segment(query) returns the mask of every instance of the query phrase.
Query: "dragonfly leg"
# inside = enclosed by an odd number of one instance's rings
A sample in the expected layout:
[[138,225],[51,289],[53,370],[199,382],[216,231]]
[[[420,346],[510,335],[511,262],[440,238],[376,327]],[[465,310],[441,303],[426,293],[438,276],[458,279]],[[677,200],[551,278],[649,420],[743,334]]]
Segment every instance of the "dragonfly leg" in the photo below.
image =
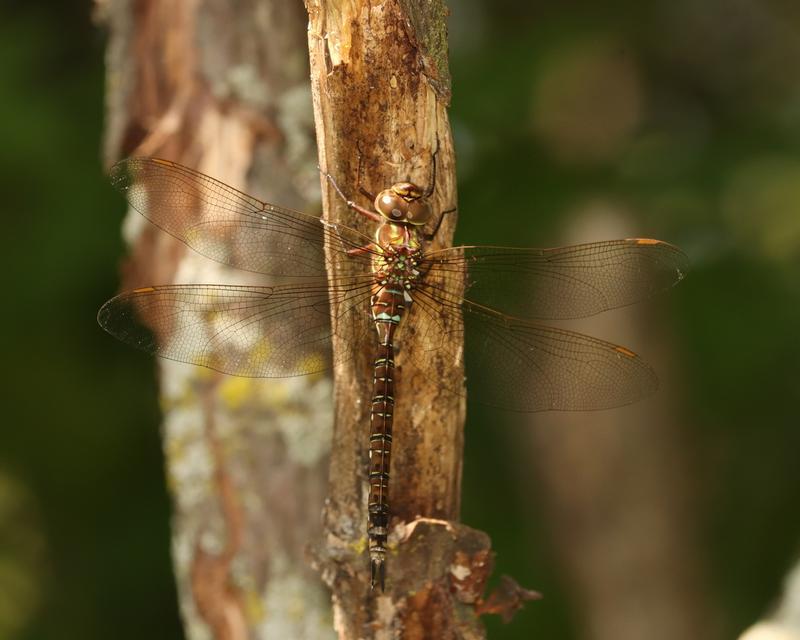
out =
[[436,148],[433,152],[431,156],[431,163],[432,167],[431,172],[431,180],[429,188],[424,192],[424,197],[429,198],[433,193],[435,189],[436,179],[436,169],[437,171],[436,159],[439,149],[438,138],[437,134],[437,143]]
[[382,221],[380,215],[363,207],[362,207],[353,201],[347,198],[334,179],[328,172],[323,174],[333,187],[342,200],[346,203],[347,207],[351,209],[373,221],[378,222]]
[[361,247],[350,249],[346,251],[347,255],[351,257],[375,253],[377,249],[376,245],[371,243],[372,244],[365,245]]
[[372,202],[374,202],[376,198],[376,196],[367,190],[367,189],[360,185],[359,188],[359,192],[366,197]]
[[434,239],[438,232],[442,222],[446,214],[452,213],[456,211],[456,207],[443,211],[440,215],[435,227],[432,232],[424,236],[426,241],[431,241]]

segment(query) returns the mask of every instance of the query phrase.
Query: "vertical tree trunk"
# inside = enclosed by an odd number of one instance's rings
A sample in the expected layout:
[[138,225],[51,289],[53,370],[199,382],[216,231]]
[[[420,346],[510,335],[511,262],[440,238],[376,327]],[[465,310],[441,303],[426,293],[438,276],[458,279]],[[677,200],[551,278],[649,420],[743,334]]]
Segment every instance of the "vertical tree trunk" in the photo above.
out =
[[[657,395],[633,406],[607,411],[537,415],[524,437],[528,447],[515,440],[513,448],[525,455],[525,469],[531,459],[537,460],[535,481],[526,473],[520,484],[540,487],[556,557],[574,599],[576,616],[586,640],[668,640],[672,639],[709,640],[718,637],[718,618],[709,599],[695,527],[693,471],[688,461],[682,427],[670,395],[670,360],[665,332],[655,317],[646,321],[644,305],[603,314],[581,322],[580,330],[628,346],[640,345],[663,381]],[[580,231],[569,239],[569,244],[599,237],[625,237],[633,235],[624,218],[608,215],[583,218]]]
[[[329,378],[319,376],[276,381],[226,377],[192,366],[161,362],[159,366],[168,480],[174,497],[173,552],[181,609],[188,638],[230,640],[253,638],[328,638],[333,636],[328,593],[305,559],[307,543],[319,535],[332,421]],[[246,0],[232,4],[223,0],[112,0],[97,4],[109,25],[106,158],[108,164],[126,155],[155,155],[181,162],[249,192],[284,205],[305,209],[318,197],[302,6],[282,0]],[[264,281],[251,274],[239,273],[200,257],[132,212],[124,224],[132,255],[124,266],[124,288],[175,282],[237,283],[254,284]]]
[[[465,409],[463,399],[441,391],[438,379],[462,380],[463,372],[458,364],[435,354],[423,369],[403,355],[424,347],[429,327],[406,321],[400,328],[401,351],[397,356],[392,470],[389,502],[393,513],[386,594],[370,590],[370,570],[366,552],[367,440],[376,336],[366,327],[354,358],[337,365],[334,378],[336,403],[329,500],[325,518],[330,537],[320,559],[326,581],[333,589],[336,626],[340,638],[482,638],[481,624],[462,601],[475,601],[474,585],[466,590],[457,578],[459,564],[481,589],[488,565],[488,539],[454,523],[458,519]],[[435,191],[431,199],[435,215],[455,205],[454,158],[447,113],[450,91],[444,6],[441,1],[397,0],[306,0],[313,99],[321,170],[331,173],[350,199],[371,207],[358,188],[375,193],[398,181],[409,179],[424,188],[431,187],[435,169]],[[322,193],[326,220],[353,226],[372,236],[374,225],[356,218],[327,183]],[[333,305],[333,323],[369,323],[365,309],[350,313]],[[434,244],[439,247],[451,241],[455,219],[452,215],[445,220]],[[335,261],[334,271],[344,272],[352,268],[346,258]],[[334,342],[334,350],[352,349],[352,345]]]

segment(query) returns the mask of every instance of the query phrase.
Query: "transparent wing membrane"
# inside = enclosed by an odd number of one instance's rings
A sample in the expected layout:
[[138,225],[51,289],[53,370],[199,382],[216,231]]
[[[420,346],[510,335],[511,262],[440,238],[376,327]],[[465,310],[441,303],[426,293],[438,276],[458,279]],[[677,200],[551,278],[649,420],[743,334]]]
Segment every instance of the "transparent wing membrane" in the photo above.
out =
[[[625,405],[652,394],[657,388],[657,379],[651,368],[634,353],[623,347],[574,332],[541,325],[503,315],[489,308],[465,300],[460,308],[431,295],[423,288],[416,296],[412,312],[429,316],[431,330],[420,340],[425,345],[419,354],[421,362],[431,356],[431,351],[443,351],[447,358],[457,363],[466,363],[466,374],[475,398],[482,403],[512,411],[575,410],[605,409]],[[437,381],[453,391],[460,394],[462,388],[460,381]],[[458,320],[458,314],[463,312],[463,330]]]
[[467,297],[487,306],[507,308],[512,315],[523,318],[554,319],[579,318],[638,302],[674,285],[684,277],[688,268],[688,260],[680,250],[668,243],[646,239],[625,239],[549,249],[479,246],[456,247],[432,253],[429,257],[431,276],[438,273],[463,272],[467,273]]
[[[111,182],[126,198],[132,207],[154,224],[210,259],[244,270],[278,276],[303,277],[325,277],[324,236],[330,238],[333,245],[344,251],[369,244],[370,238],[352,229],[323,226],[321,218],[263,202],[212,178],[176,163],[154,158],[133,158],[116,163],[111,171]],[[357,255],[354,259],[368,268],[369,258]]]
[[[263,202],[200,173],[169,161],[138,157],[116,164],[111,179],[131,205],[149,220],[208,258],[250,271],[297,279],[293,283],[274,286],[175,285],[143,288],[114,297],[99,310],[100,325],[122,341],[155,355],[242,376],[279,377],[317,373],[331,366],[331,336],[339,338],[338,359],[352,358],[367,340],[378,339],[370,321],[370,295],[375,282],[371,261],[378,250],[367,236],[343,225],[322,224],[320,218]],[[478,399],[490,405],[520,411],[601,409],[627,404],[652,393],[658,385],[653,371],[637,356],[625,348],[581,334],[540,325],[530,320],[584,317],[642,300],[677,283],[687,272],[687,258],[677,247],[656,240],[626,239],[550,249],[465,246],[426,253],[420,269],[424,276],[411,292],[413,303],[401,326],[416,323],[416,351],[402,351],[400,355],[425,363],[435,352],[457,363],[465,362]],[[327,279],[325,240],[336,261],[352,265],[352,275]],[[435,380],[430,382],[460,394],[462,380]],[[466,291],[462,291],[454,274],[466,275]],[[331,302],[338,311],[331,328]]]
[[[331,342],[330,301],[337,300],[344,317],[354,309],[364,309],[369,296],[370,282],[336,288],[321,280],[312,284],[265,287],[252,287],[217,285],[173,285],[143,288],[122,294],[108,301],[99,311],[98,321],[105,330],[127,344],[160,357],[203,366],[229,374],[251,377],[280,377],[309,374],[325,370],[331,366]],[[339,335],[346,343],[363,341],[368,322],[337,322]],[[344,349],[339,357],[349,357],[353,351]]]

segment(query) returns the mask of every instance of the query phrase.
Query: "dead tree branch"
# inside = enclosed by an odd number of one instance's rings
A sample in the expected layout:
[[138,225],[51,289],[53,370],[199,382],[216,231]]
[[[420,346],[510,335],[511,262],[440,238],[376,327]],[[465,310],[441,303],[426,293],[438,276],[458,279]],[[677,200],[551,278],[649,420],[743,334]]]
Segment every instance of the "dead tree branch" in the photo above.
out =
[[[395,422],[390,499],[393,515],[386,595],[370,591],[366,550],[367,442],[375,337],[363,308],[350,313],[333,305],[333,322],[357,324],[363,339],[354,357],[335,366],[335,424],[330,476],[330,496],[325,519],[329,534],[328,546],[319,554],[324,577],[333,590],[339,638],[481,638],[484,634],[471,605],[480,596],[490,565],[488,537],[458,524],[465,400],[442,390],[439,380],[463,381],[462,367],[432,351],[428,339],[439,332],[416,319],[401,326],[397,368]],[[359,191],[375,193],[402,179],[426,187],[432,186],[435,162],[435,190],[430,201],[436,214],[455,206],[454,154],[447,113],[450,94],[444,3],[406,0],[357,1],[305,0],[309,16],[309,51],[320,166],[362,206],[371,206]],[[358,228],[368,235],[373,231],[368,222],[357,221],[329,185],[324,185],[323,202],[326,220]],[[456,216],[447,216],[434,245],[450,244]],[[427,348],[432,355],[424,367],[403,356],[410,350]],[[330,253],[334,273],[347,273],[354,266]],[[353,347],[335,341],[334,350]]]

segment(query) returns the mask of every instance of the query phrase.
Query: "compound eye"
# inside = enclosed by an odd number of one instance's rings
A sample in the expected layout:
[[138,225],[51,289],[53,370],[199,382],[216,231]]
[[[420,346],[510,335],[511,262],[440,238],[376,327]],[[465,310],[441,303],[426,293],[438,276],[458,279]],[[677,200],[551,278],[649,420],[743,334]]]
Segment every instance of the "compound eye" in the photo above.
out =
[[432,216],[430,207],[427,202],[415,201],[408,205],[408,215],[407,217],[409,222],[416,225],[422,225],[428,222]]
[[375,207],[383,216],[392,220],[404,220],[408,209],[408,204],[400,197],[389,190],[385,190],[378,195],[375,202]]

